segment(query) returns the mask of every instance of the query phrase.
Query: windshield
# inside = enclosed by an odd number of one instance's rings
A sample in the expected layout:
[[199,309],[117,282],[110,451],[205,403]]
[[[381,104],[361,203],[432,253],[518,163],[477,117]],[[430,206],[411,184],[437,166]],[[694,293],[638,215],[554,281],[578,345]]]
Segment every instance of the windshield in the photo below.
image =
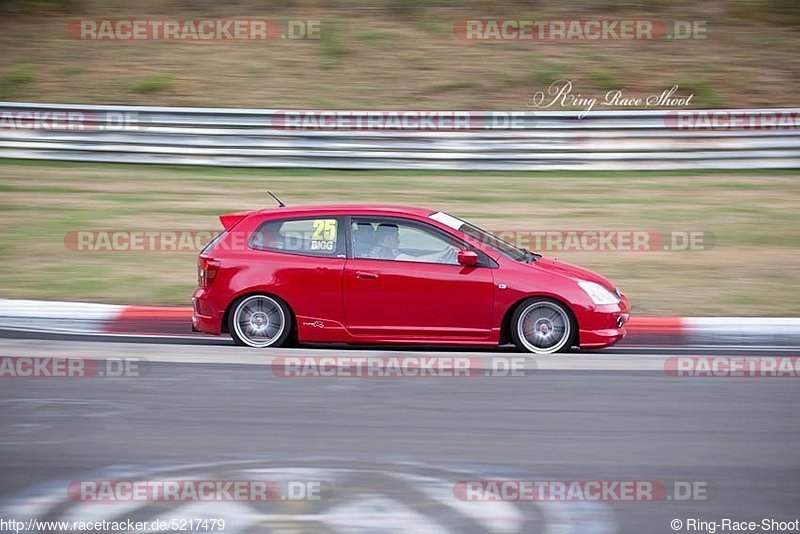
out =
[[519,248],[480,228],[462,220],[443,212],[436,212],[429,217],[454,229],[462,232],[499,252],[503,255],[515,261],[530,261],[540,256],[531,253],[524,249]]

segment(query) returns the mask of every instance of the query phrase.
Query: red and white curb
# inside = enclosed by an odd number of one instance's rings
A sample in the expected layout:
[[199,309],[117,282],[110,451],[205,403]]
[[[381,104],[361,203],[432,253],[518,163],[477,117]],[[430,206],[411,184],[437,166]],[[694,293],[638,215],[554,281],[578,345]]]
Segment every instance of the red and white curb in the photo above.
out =
[[72,302],[0,299],[0,328],[18,330],[44,331],[60,333],[131,334],[191,335],[191,308],[132,306],[88,303]]
[[107,325],[122,313],[126,306],[75,302],[21,300],[0,299],[0,327],[8,329],[35,330],[71,333],[98,333],[103,332]]
[[[60,333],[97,334],[159,335],[177,336],[191,335],[191,307],[164,307],[132,306],[71,302],[0,299],[0,329],[39,331]],[[627,335],[623,343],[641,345],[673,345],[677,346],[700,345],[792,346],[800,346],[800,317],[638,317],[634,315],[626,326]]]

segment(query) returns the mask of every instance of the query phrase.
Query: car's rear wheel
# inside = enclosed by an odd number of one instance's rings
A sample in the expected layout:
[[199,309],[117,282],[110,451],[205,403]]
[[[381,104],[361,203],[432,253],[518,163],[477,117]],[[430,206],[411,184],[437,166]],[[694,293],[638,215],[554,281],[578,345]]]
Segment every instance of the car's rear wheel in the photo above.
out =
[[265,295],[251,295],[240,299],[234,304],[228,319],[228,325],[231,336],[236,344],[260,348],[273,346],[278,347],[283,345],[289,337],[291,330],[292,315],[284,302],[277,298]]
[[570,312],[564,305],[553,300],[541,298],[532,298],[523,302],[514,312],[511,322],[511,332],[514,343],[521,350],[539,354],[548,354],[568,351],[571,347],[574,336],[577,329]]

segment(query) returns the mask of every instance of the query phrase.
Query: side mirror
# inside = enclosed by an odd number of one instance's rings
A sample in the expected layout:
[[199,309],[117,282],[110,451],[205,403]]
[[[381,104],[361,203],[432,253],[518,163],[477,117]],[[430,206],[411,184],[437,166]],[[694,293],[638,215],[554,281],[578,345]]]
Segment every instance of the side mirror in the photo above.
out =
[[458,263],[464,266],[473,267],[477,265],[478,261],[478,255],[475,251],[471,250],[459,250],[457,255]]

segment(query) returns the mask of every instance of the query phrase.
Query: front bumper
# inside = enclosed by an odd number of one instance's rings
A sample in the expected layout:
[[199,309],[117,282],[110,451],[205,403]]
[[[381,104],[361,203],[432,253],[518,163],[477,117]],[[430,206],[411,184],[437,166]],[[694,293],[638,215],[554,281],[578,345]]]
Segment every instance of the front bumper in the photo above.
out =
[[624,326],[630,319],[630,304],[625,294],[620,294],[620,304],[596,306],[594,310],[588,314],[586,319],[581,326],[579,334],[579,347],[584,348],[601,348],[611,346],[623,339],[626,334]]

